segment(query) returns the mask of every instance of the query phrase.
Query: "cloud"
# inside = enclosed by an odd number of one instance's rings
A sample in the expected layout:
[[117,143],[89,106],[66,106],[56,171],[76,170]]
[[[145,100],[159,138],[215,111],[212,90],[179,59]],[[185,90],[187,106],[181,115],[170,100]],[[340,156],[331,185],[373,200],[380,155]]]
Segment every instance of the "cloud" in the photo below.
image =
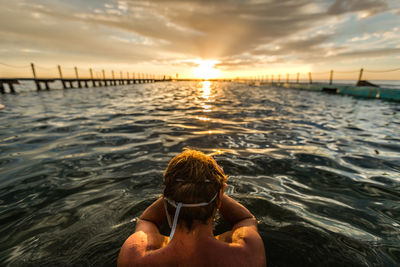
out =
[[373,36],[370,34],[365,34],[362,36],[357,36],[350,39],[350,42],[355,42],[364,41],[369,39]]
[[335,2],[328,8],[327,13],[332,15],[336,15],[348,13],[361,11],[368,14],[369,16],[377,14],[377,13],[385,11],[388,7],[386,1],[380,0],[335,0]]
[[380,48],[378,49],[372,49],[356,51],[346,52],[338,54],[334,57],[340,57],[342,58],[349,57],[353,58],[358,57],[358,58],[363,57],[374,57],[395,56],[400,54],[400,48]]
[[[342,23],[350,23],[340,18],[361,13],[370,18],[377,14],[386,12],[388,8],[386,1],[378,0],[337,0],[333,2],[326,0],[268,0],[264,1],[246,0],[194,0],[190,1],[176,0],[154,0],[150,1],[120,0],[65,1],[35,0],[28,1],[18,0],[10,1],[0,0],[2,3],[0,27],[2,38],[0,53],[5,59],[24,58],[27,51],[34,51],[38,59],[40,55],[50,62],[52,58],[98,62],[133,63],[148,62],[154,64],[170,64],[186,67],[190,66],[188,59],[202,58],[220,60],[219,67],[227,69],[256,67],[268,64],[287,62],[308,62],[340,54],[344,57],[361,56],[352,50],[350,42],[340,40],[346,29],[333,27]],[[392,47],[380,48],[372,47],[364,51],[363,56],[374,56],[380,52],[386,56]],[[369,38],[373,33],[352,34],[350,38],[355,43]]]

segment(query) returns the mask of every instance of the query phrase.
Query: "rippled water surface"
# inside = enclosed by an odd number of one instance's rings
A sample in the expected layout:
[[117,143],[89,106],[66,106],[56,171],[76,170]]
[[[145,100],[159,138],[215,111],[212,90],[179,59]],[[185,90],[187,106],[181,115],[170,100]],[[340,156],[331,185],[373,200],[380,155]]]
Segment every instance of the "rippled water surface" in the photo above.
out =
[[[0,103],[6,106],[0,113],[0,265],[20,266],[87,265],[115,265],[119,249],[125,240],[134,230],[136,217],[161,193],[162,173],[171,158],[188,146],[213,154],[229,176],[228,193],[249,208],[259,221],[259,230],[264,242],[269,266],[329,265],[342,266],[397,266],[400,261],[400,107],[397,103],[310,92],[227,83],[191,82],[142,84],[103,88],[59,90],[39,93],[34,92],[0,96]],[[216,223],[216,233],[226,230],[226,224],[219,218]]]

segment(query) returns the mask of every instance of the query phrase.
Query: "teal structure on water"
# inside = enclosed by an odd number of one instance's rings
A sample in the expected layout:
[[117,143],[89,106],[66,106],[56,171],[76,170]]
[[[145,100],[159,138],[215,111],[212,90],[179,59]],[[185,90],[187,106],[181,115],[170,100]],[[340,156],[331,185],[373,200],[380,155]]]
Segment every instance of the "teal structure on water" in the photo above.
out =
[[371,86],[362,86],[333,84],[313,83],[309,84],[303,83],[261,83],[275,86],[280,87],[295,89],[314,91],[318,91],[335,94],[349,95],[353,96],[371,98],[382,99],[396,101],[400,101],[400,89],[386,88],[377,87]]

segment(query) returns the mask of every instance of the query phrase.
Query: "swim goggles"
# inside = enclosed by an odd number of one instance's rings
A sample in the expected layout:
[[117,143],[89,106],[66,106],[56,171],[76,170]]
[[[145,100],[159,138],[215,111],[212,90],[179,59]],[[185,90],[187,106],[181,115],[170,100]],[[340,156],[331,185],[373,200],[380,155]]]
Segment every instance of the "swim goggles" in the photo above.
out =
[[[171,232],[169,237],[171,241],[173,237],[175,232],[178,220],[179,213],[181,208],[184,207],[197,207],[206,206],[212,203],[216,198],[218,194],[218,191],[214,196],[209,202],[205,202],[189,204],[184,203],[175,201],[164,197],[165,203],[164,201],[164,205],[166,212],[168,223],[171,228]],[[176,208],[176,209],[173,222],[171,227],[171,219],[168,213],[166,203],[167,202],[171,205]]]

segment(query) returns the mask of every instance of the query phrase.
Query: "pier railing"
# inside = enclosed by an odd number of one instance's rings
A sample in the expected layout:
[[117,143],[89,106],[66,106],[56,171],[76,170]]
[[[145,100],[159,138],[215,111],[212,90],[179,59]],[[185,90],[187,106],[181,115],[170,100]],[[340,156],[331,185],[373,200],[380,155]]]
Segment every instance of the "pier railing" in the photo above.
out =
[[[379,74],[400,71],[400,68],[384,70],[366,70],[362,68],[360,71],[336,71],[336,73],[351,75],[358,75],[357,79],[352,79],[353,83],[345,82],[342,80],[338,83],[333,84],[333,79],[334,71],[314,73],[309,72],[302,75],[305,76],[309,76],[305,79],[301,80],[300,73],[296,73],[295,78],[291,80],[289,74],[286,75],[286,79],[282,79],[281,75],[272,75],[238,78],[237,81],[257,86],[264,85],[281,88],[296,89],[312,91],[318,91],[331,94],[335,94],[348,95],[357,97],[383,99],[393,101],[400,101],[400,88],[398,85],[394,84],[387,86],[373,83],[369,81],[363,76],[366,72]],[[313,78],[319,75],[329,75],[329,80],[315,82]],[[398,78],[393,80],[399,81]],[[377,79],[378,81],[383,79]]]
[[[305,83],[312,84],[316,82],[316,81],[332,85],[334,81],[334,75],[339,74],[341,77],[340,81],[347,80],[351,80],[357,83],[362,83],[362,81],[369,80],[369,77],[365,77],[365,74],[373,74],[382,76],[385,73],[400,72],[400,68],[396,68],[383,70],[379,70],[367,69],[362,68],[358,70],[333,70],[321,72],[308,72],[286,73],[285,75],[279,74],[269,74],[254,76],[239,77],[235,79],[237,80],[247,82],[255,82],[275,84],[288,83]],[[398,76],[400,79],[400,74]]]
[[14,85],[18,84],[22,81],[33,81],[38,91],[45,90],[50,90],[50,84],[60,80],[63,89],[76,88],[106,86],[111,86],[141,83],[149,83],[165,81],[169,81],[173,78],[164,74],[153,74],[137,72],[126,72],[120,71],[117,73],[113,70],[106,72],[105,69],[97,70],[90,68],[86,70],[75,66],[74,68],[63,68],[59,65],[51,68],[38,66],[33,63],[25,66],[19,66],[2,63],[0,61],[0,65],[4,68],[13,68],[19,73],[24,73],[26,76],[22,78],[15,77],[9,78],[0,76],[0,93],[4,94],[6,91],[5,84],[8,85],[9,93],[16,93]]

